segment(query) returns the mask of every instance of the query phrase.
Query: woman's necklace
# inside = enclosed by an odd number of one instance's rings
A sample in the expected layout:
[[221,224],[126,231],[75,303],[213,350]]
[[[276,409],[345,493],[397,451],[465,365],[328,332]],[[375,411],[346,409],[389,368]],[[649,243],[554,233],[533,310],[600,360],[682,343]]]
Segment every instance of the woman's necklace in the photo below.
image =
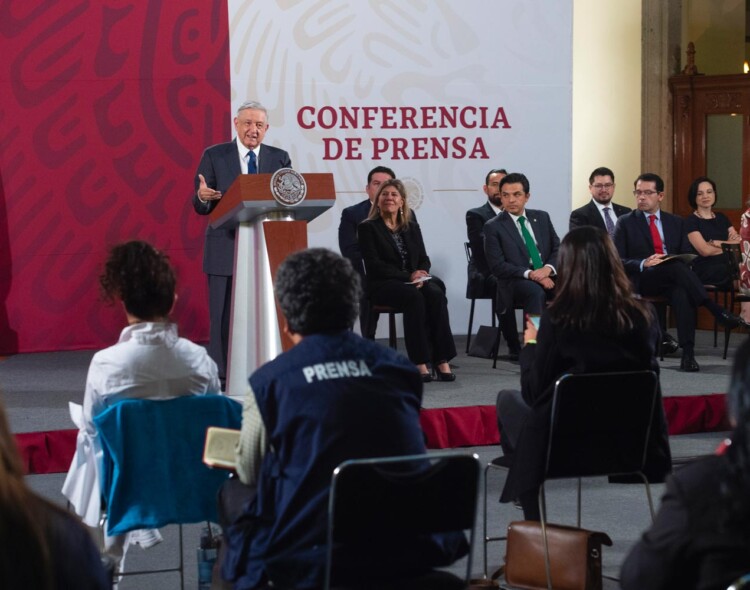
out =
[[716,214],[712,211],[709,212],[709,216],[707,217],[702,215],[696,210],[695,212],[694,210],[694,215],[701,219],[707,220],[710,219],[714,219]]

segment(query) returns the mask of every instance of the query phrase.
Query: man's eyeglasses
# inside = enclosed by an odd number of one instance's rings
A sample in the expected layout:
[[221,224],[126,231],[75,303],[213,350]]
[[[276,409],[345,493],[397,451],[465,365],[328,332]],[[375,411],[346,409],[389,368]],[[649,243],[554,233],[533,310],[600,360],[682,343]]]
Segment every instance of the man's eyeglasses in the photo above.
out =
[[633,190],[633,195],[637,197],[642,196],[644,196],[649,197],[653,195],[658,194],[658,191],[650,190]]
[[613,188],[614,184],[613,183],[599,184],[601,183],[597,184],[591,185],[594,189],[599,190],[605,189],[609,190]]

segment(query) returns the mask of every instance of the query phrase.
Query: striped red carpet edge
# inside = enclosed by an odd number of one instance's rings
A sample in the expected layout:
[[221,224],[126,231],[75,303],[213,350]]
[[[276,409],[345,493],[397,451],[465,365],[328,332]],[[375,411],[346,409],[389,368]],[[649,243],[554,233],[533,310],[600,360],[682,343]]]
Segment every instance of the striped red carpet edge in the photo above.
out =
[[[429,448],[436,449],[492,445],[500,443],[494,405],[428,409],[422,410],[420,420],[427,439]],[[671,396],[663,399],[670,435],[730,430],[726,413],[725,394],[709,394],[698,396]],[[33,474],[59,473],[67,471],[74,453],[77,430],[63,430],[17,434],[16,438],[28,473]]]

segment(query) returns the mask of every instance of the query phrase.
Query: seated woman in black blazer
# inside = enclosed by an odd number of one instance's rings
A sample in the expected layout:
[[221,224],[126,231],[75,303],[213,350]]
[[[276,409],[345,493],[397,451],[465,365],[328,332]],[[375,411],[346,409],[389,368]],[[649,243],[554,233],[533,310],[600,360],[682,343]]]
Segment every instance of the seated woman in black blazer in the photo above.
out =
[[425,383],[433,379],[426,366],[431,361],[440,381],[452,381],[456,379],[447,362],[457,354],[450,326],[444,284],[439,278],[429,274],[430,261],[426,253],[419,225],[414,221],[406,199],[406,191],[401,181],[394,179],[381,184],[368,218],[358,226],[358,239],[366,271],[367,292],[373,305],[391,306],[403,311],[404,335],[408,357],[419,369]]
[[[541,317],[538,332],[532,322],[527,320],[523,347],[520,354],[521,374],[521,390],[500,390],[497,399],[497,411],[503,451],[509,457],[510,469],[501,498],[501,503],[520,499],[526,520],[540,520],[536,494],[542,482],[555,383],[564,373],[587,373],[641,370],[659,370],[654,352],[661,333],[651,308],[634,297],[631,286],[612,241],[604,230],[591,226],[584,226],[570,231],[561,242],[557,263],[556,296]],[[644,472],[651,481],[663,481],[671,466],[666,420],[659,394],[657,415],[653,424]]]
[[692,269],[701,280],[703,284],[726,285],[732,280],[726,259],[722,249],[722,243],[740,243],[740,236],[727,217],[720,212],[713,212],[717,197],[716,185],[714,181],[707,177],[699,177],[694,180],[688,189],[688,201],[694,212],[685,219],[684,230],[693,249],[698,256],[692,263]]
[[736,579],[750,571],[750,444],[750,341],[746,340],[737,350],[733,368],[727,403],[734,428],[729,440],[721,444],[715,455],[698,460],[676,471],[667,483],[666,490],[654,523],[632,550],[621,568],[621,587],[625,590],[663,590],[677,588],[684,590],[725,589]]

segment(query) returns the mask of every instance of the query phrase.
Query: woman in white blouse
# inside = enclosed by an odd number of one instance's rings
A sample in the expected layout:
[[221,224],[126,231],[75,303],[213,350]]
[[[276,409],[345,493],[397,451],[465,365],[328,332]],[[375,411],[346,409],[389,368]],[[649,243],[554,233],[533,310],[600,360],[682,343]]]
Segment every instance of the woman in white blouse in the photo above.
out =
[[[102,455],[93,417],[119,400],[127,398],[166,398],[185,395],[215,393],[220,391],[217,367],[204,348],[178,336],[177,325],[168,320],[176,299],[174,272],[166,256],[144,241],[131,241],[112,248],[99,281],[104,298],[108,303],[122,302],[128,325],[123,330],[117,343],[95,354],[89,368],[82,407],[71,404],[71,414],[79,429],[76,452],[62,490],[84,522],[93,528],[98,525],[101,511],[98,466]],[[162,540],[157,531],[135,531],[125,536],[104,538],[104,549],[118,560],[122,557],[129,543],[140,543],[144,548]]]

